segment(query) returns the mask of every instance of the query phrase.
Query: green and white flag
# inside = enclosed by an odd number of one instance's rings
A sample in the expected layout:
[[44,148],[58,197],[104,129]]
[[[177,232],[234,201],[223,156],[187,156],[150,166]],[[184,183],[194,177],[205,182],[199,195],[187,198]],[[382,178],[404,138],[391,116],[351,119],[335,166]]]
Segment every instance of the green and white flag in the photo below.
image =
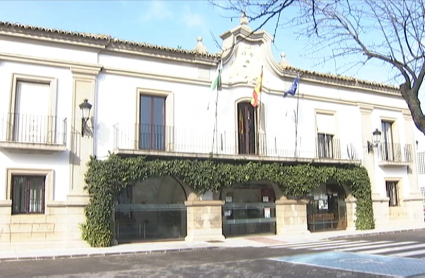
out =
[[222,68],[222,61],[220,61],[220,63],[218,65],[215,77],[212,83],[211,84],[211,90],[216,90],[216,88],[219,92],[222,88],[221,78]]

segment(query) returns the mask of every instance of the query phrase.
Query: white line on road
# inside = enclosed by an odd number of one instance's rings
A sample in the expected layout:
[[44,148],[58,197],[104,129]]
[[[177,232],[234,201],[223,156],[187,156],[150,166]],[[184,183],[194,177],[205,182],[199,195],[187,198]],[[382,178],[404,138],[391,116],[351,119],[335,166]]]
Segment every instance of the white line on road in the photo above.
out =
[[[388,243],[392,241],[387,241],[369,242],[362,242],[358,241],[356,242],[350,242],[347,244],[341,245],[343,244],[339,244],[339,246],[327,246],[319,248],[312,248],[312,250],[318,250],[316,251],[323,250],[327,250],[332,249],[336,250],[351,249],[358,247],[358,248],[365,247],[363,246],[367,245],[366,247],[370,249],[371,245],[372,246],[377,244]],[[344,248],[340,249],[338,249],[342,247]]]
[[[394,251],[407,250],[412,249],[425,247],[425,244],[413,244],[415,245],[404,246],[393,248],[387,248],[376,250],[367,251],[359,252],[360,253],[374,254],[378,254],[390,252]],[[396,254],[391,254],[391,256],[394,256]],[[402,253],[397,253],[400,254],[404,254]],[[405,256],[401,256],[399,257],[403,257]],[[413,242],[416,243],[416,241]]]
[[[410,242],[394,242],[383,244],[378,244],[379,242],[375,242],[373,245],[361,247],[348,248],[338,249],[334,251],[353,251],[369,249],[375,248],[379,248],[392,246],[405,245],[414,243],[418,243],[414,241]],[[373,250],[368,253],[368,251],[363,251],[358,253],[364,253],[373,254],[373,252],[375,252],[379,250],[385,250],[383,249],[376,249],[378,250]],[[399,248],[403,248],[401,247],[396,247]],[[392,248],[388,248],[386,249],[390,249]],[[385,242],[380,242],[382,243],[384,243]]]
[[[327,249],[331,249],[339,246],[346,245],[351,244],[349,245],[358,244],[363,244],[368,242],[366,241],[358,241],[354,242],[350,241],[345,241],[347,242],[332,242],[328,243],[322,242],[322,244],[314,245],[303,246],[292,248],[290,248],[295,250],[300,249],[305,249],[322,250],[322,248],[324,248],[323,250]],[[313,249],[314,248],[316,249]]]
[[272,246],[269,248],[290,248],[294,247],[311,246],[320,246],[327,243],[340,242],[349,242],[346,240],[340,240],[336,241],[316,241],[312,242],[296,243],[283,244],[281,245]]

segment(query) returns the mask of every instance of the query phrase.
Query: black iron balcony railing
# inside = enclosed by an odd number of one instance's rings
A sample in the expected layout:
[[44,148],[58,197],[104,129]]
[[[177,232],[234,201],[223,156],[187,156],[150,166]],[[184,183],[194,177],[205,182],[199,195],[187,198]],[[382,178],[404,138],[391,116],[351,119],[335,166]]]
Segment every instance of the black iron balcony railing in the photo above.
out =
[[412,162],[412,149],[411,145],[407,144],[403,145],[398,143],[391,143],[383,142],[379,144],[379,151],[380,157],[382,161],[391,162]]
[[118,123],[114,125],[114,150],[143,150],[184,153],[238,155],[257,155],[275,157],[302,158],[342,159],[357,160],[358,158],[357,153],[352,144],[347,144],[347,152],[342,152],[341,147],[340,140],[334,138],[329,142],[320,142],[316,137],[306,138],[299,138],[296,143],[294,136],[286,134],[283,130],[281,134],[261,133],[244,134],[239,132],[218,130],[215,134],[212,130],[204,130],[191,128],[157,125],[149,125],[127,124]]
[[65,145],[67,137],[67,119],[53,116],[35,115],[29,115],[14,113],[7,114],[4,114],[0,119],[0,141],[5,142],[28,143],[54,145]]

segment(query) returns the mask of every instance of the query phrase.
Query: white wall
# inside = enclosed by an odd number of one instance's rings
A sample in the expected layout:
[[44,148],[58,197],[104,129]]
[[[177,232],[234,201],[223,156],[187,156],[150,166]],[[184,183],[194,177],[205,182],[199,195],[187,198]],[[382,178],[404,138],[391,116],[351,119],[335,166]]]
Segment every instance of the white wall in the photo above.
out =
[[15,54],[34,57],[76,62],[96,64],[97,62],[97,54],[99,50],[85,48],[63,44],[58,44],[50,42],[41,41],[37,41],[21,38],[15,38],[11,39],[11,37],[0,35],[0,53]]
[[[57,78],[57,116],[61,118],[67,118],[67,132],[67,148],[69,148],[70,136],[70,121],[72,97],[72,76],[70,71],[66,69],[44,66],[31,65],[12,62],[0,61],[0,118],[4,117],[9,111],[12,86],[12,74],[20,74],[53,78]],[[6,168],[34,169],[53,169],[55,174],[54,183],[55,184],[54,195],[54,200],[65,200],[69,189],[69,155],[68,151],[52,155],[48,154],[26,154],[0,150],[0,180],[5,182],[0,182],[0,199],[5,199],[6,183]]]

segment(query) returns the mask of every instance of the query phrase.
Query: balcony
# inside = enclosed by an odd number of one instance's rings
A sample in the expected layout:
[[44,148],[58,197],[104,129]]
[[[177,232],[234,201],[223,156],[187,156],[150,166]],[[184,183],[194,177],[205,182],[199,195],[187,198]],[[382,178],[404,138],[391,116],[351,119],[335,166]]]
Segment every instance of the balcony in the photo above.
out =
[[356,152],[352,144],[341,148],[339,139],[332,139],[331,143],[324,145],[314,137],[308,138],[299,138],[296,145],[294,136],[286,135],[284,131],[280,134],[261,133],[245,135],[235,131],[227,131],[219,130],[214,134],[213,129],[207,130],[179,127],[127,124],[118,123],[113,126],[114,138],[114,153],[128,155],[144,155],[157,156],[206,158],[213,157],[219,159],[243,159],[250,160],[292,162],[290,161],[307,162],[336,163],[359,162]]
[[398,143],[390,143],[382,142],[384,143],[379,143],[378,148],[380,161],[379,162],[379,166],[407,166],[412,163],[413,158],[412,157],[412,149],[411,145],[407,144],[403,145]]
[[18,114],[9,114],[1,115],[0,122],[0,148],[11,151],[44,153],[52,153],[64,151],[66,149],[67,129],[67,122],[66,118],[62,118],[51,116],[30,115]]

